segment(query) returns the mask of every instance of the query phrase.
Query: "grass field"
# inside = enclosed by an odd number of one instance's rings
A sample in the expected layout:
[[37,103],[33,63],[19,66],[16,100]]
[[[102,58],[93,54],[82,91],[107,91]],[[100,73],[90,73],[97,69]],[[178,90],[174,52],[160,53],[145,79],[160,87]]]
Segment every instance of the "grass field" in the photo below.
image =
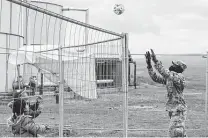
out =
[[[73,130],[69,136],[76,137],[119,137],[123,136],[123,132],[121,130],[123,127],[123,106],[124,94],[116,89],[98,89],[99,98],[95,100],[80,100],[70,99],[65,96],[64,107],[65,114],[64,119],[66,125],[70,125]],[[138,75],[138,85],[137,89],[129,88],[128,99],[128,124],[129,129],[128,137],[166,137],[168,133],[169,118],[167,112],[165,112],[166,95],[167,93],[165,87],[156,84],[151,81],[147,73],[145,63],[142,59],[137,60],[137,72],[145,71]],[[171,60],[175,60],[180,59],[187,63],[188,68],[185,73],[187,81],[187,87],[184,92],[186,101],[188,106],[188,112],[186,124],[188,137],[208,137],[208,126],[205,121],[205,102],[204,98],[205,90],[205,61],[200,57],[160,57],[166,67],[170,66]],[[38,123],[49,124],[52,129],[47,132],[44,136],[58,136],[58,126],[54,125],[59,123],[58,105],[55,102],[55,97],[44,97],[44,108],[43,112],[35,121]],[[1,116],[0,123],[5,123],[7,118],[11,114],[11,110],[4,106],[0,106]],[[7,136],[12,136],[10,131],[5,125],[1,125],[0,130],[0,137]],[[105,128],[105,130],[83,130],[90,128],[96,129],[101,128]],[[143,131],[135,130],[136,129],[142,129]]]

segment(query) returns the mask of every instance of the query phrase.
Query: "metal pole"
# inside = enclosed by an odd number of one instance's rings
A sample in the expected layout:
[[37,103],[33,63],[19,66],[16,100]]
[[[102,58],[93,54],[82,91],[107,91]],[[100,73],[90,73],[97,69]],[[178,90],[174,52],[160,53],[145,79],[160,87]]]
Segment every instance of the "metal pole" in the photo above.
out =
[[[8,63],[9,58],[9,54],[6,54],[6,81],[5,86],[6,84],[5,89],[5,91],[8,92],[8,76],[9,62]],[[8,34],[6,37],[6,42],[7,40],[6,45],[6,53],[9,53],[10,44],[11,38],[10,34],[9,36],[9,40],[8,38]],[[9,32],[12,33],[12,3],[10,3],[10,25]]]
[[137,79],[136,74],[136,62],[134,62],[134,85],[136,90],[136,77]]
[[207,126],[208,115],[208,111],[207,108],[208,100],[207,102],[208,98],[208,52],[207,50],[207,53],[206,62],[207,60],[206,65],[206,86],[205,99],[205,122]]
[[[27,45],[30,46],[31,45],[30,38],[31,40],[30,34],[31,36],[31,30],[30,25],[31,27],[30,20],[30,8],[27,8],[27,17],[26,15],[27,19]],[[32,62],[34,61],[34,57],[33,54],[34,54],[32,51]],[[33,71],[32,67],[31,70],[30,69],[31,72],[31,76],[33,72]],[[27,3],[30,3],[30,0],[26,0]],[[25,56],[27,52],[25,50]],[[24,72],[25,74],[25,71]]]
[[[91,43],[80,45],[69,46],[61,47],[63,49],[68,49],[73,48],[71,49],[85,46],[89,46],[103,43],[115,41],[122,39],[123,38],[116,38],[114,39],[106,40],[102,41],[98,41],[98,42]],[[50,51],[59,50],[59,48],[53,48],[55,49],[43,50],[36,52],[33,53],[47,52]],[[26,51],[29,52],[33,52],[31,51]]]
[[63,115],[64,109],[63,111],[64,106],[63,102],[64,98],[63,100],[64,85],[64,78],[63,80],[64,74],[64,70],[62,58],[62,50],[63,49],[59,48],[59,80],[60,78],[59,82],[60,80],[59,85],[59,113],[60,117],[59,128],[59,137],[63,137],[63,130],[64,124],[63,119]]
[[[24,10],[23,6],[20,6],[20,9],[19,9],[21,13],[21,36],[24,36],[24,28],[25,30],[24,24],[25,26],[24,17]],[[25,73],[25,69],[26,67],[25,66],[27,65],[23,64],[23,78],[24,80]],[[19,48],[21,43],[20,42],[20,36],[19,39],[19,47],[15,47],[18,48],[16,50]],[[24,46],[24,39],[23,37],[22,43]]]
[[[24,36],[24,10],[23,6],[20,6],[21,16],[21,36]],[[24,40],[23,43],[24,45]]]
[[122,82],[122,87],[124,94],[123,111],[123,124],[124,122],[123,131],[123,137],[127,137],[128,135],[128,34],[122,34],[124,35],[122,45],[123,56],[122,69],[122,77],[123,75]]
[[[29,45],[30,45],[30,29],[29,14],[29,9],[27,8],[25,8],[25,34],[26,32],[25,36],[25,40],[26,46]],[[25,80],[26,72],[26,64],[23,64],[23,77]],[[24,14],[23,10],[24,12],[23,6],[21,6],[23,14],[22,12],[22,17]],[[31,1],[27,0],[24,0],[24,1],[29,3]],[[22,21],[22,26],[24,26],[24,24]],[[24,35],[24,28],[23,30],[23,37]],[[25,50],[25,56],[27,52]],[[24,22],[24,17],[23,20]]]
[[122,40],[122,91],[124,92],[123,107],[123,126],[124,124],[123,129],[123,137],[126,136],[126,129],[125,124],[126,120],[125,122],[126,119],[126,115],[125,113],[126,111],[126,106],[125,108],[126,104],[125,89],[125,36]]
[[85,9],[73,8],[63,8],[62,11],[71,11],[69,10],[76,11],[84,11],[84,12],[88,10],[89,9]]
[[17,72],[18,76],[17,79],[19,87],[20,90],[20,65],[17,65]]
[[[62,45],[60,43],[61,37],[62,21],[60,23],[59,38],[59,82],[60,80],[59,89],[59,97],[55,97],[60,99],[58,99],[59,107],[60,122],[59,127],[59,137],[63,137],[64,123],[64,98],[63,99],[64,95],[64,61],[62,59]],[[60,14],[63,16],[63,11],[61,10]],[[57,100],[56,101],[57,103]]]
[[131,86],[131,82],[130,69],[131,71],[130,63],[128,63],[128,86]]
[[[126,130],[125,134],[127,138],[128,136],[128,79],[126,79],[125,95],[126,100],[125,104],[126,102],[125,106],[126,108],[126,119],[125,122],[126,120],[125,127],[125,132]],[[125,49],[126,57],[125,55],[126,63],[126,78],[128,77],[128,73],[129,59],[129,48],[128,50],[129,37],[127,33],[125,36]]]
[[[5,88],[5,92],[8,92],[8,54],[6,54],[6,79]],[[8,35],[6,35],[6,53],[8,53]]]
[[[27,45],[31,45],[30,40],[31,39],[30,36],[31,31],[30,24],[30,16],[29,12],[30,8],[27,8],[27,18],[28,22],[27,35]],[[27,3],[30,3],[30,0],[26,0]]]
[[[158,54],[156,55],[165,56],[204,56],[201,54]],[[144,54],[140,53],[138,54],[134,53],[130,55],[140,56],[144,56]]]
[[[24,12],[25,11],[25,21],[24,21],[24,17],[23,20],[24,22],[22,23],[23,25],[23,27],[25,23],[25,27],[24,26],[25,29],[25,43],[27,47],[28,43],[28,11],[26,7],[25,9],[24,11],[24,8],[23,7],[24,6],[21,6],[22,8],[23,16],[24,14],[23,10]],[[25,80],[25,76],[26,72],[25,74],[26,70],[26,66],[24,63],[23,68],[23,77]],[[21,36],[24,36],[24,32],[23,30],[23,35]],[[25,50],[25,54],[26,56],[26,52]],[[26,0],[24,1],[28,2]],[[23,42],[24,44],[24,41]]]
[[[88,24],[89,24],[89,9],[87,9],[85,13],[85,23]],[[85,27],[85,44],[88,44],[88,29],[89,28]],[[85,48],[86,48],[86,47],[85,46]]]
[[43,73],[41,73],[41,80],[40,91],[39,95],[43,95]]
[[53,17],[69,22],[85,27],[95,30],[106,33],[117,36],[122,37],[123,37],[122,35],[108,30],[97,27],[92,25],[86,24],[82,22],[78,21],[74,19],[69,18],[65,16],[55,13],[51,11],[46,10],[37,6],[27,3],[23,1],[15,0],[6,0],[11,2],[13,3],[17,3],[15,4],[21,5],[27,8],[40,12]]

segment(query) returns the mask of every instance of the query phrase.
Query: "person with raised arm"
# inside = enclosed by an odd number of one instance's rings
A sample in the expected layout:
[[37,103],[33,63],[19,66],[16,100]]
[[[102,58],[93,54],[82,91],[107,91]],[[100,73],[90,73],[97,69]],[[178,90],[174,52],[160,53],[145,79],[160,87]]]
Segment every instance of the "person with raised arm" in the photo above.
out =
[[[184,71],[186,70],[187,66],[183,61],[172,61],[172,65],[167,69],[163,66],[162,62],[157,59],[155,54],[153,50],[151,48],[151,55],[149,51],[147,51],[145,55],[146,59],[147,67],[149,75],[153,81],[154,81],[161,84],[166,85],[167,92],[167,96],[166,111],[167,111],[170,118],[169,132],[169,136],[172,137],[186,137],[185,123],[187,110],[187,106],[185,101],[184,98],[183,93],[185,86],[185,78],[183,74]],[[152,60],[154,64],[154,68],[156,69],[159,74],[156,73],[153,68],[151,63],[151,59]]]

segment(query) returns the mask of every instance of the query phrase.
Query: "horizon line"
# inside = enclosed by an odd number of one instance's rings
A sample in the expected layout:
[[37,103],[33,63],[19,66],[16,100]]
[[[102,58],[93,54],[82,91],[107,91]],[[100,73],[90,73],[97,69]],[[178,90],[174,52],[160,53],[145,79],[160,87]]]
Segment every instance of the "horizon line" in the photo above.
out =
[[[171,55],[176,56],[203,56],[208,54],[196,53],[182,53],[184,54],[180,53],[182,54],[157,54],[155,55],[166,56],[173,56]],[[145,54],[129,54],[133,56],[139,55],[143,56]]]

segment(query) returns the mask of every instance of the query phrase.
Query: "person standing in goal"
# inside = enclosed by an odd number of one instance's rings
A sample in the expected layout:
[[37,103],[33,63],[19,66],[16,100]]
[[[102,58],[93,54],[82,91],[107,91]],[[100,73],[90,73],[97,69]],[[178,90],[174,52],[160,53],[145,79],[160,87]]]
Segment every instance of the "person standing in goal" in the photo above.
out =
[[[168,100],[166,104],[166,111],[168,112],[170,119],[169,132],[169,136],[172,137],[187,137],[185,129],[185,123],[187,110],[187,106],[184,99],[183,92],[183,91],[185,87],[185,79],[182,73],[184,72],[187,67],[185,63],[181,61],[172,61],[172,65],[168,68],[170,69],[165,69],[162,64],[162,62],[157,59],[155,54],[153,50],[151,48],[151,55],[149,51],[145,54],[148,72],[152,80],[158,83],[166,85],[167,91],[167,96]],[[151,63],[151,58],[155,65],[154,66],[156,70],[160,73],[160,75],[156,74],[153,69]]]

